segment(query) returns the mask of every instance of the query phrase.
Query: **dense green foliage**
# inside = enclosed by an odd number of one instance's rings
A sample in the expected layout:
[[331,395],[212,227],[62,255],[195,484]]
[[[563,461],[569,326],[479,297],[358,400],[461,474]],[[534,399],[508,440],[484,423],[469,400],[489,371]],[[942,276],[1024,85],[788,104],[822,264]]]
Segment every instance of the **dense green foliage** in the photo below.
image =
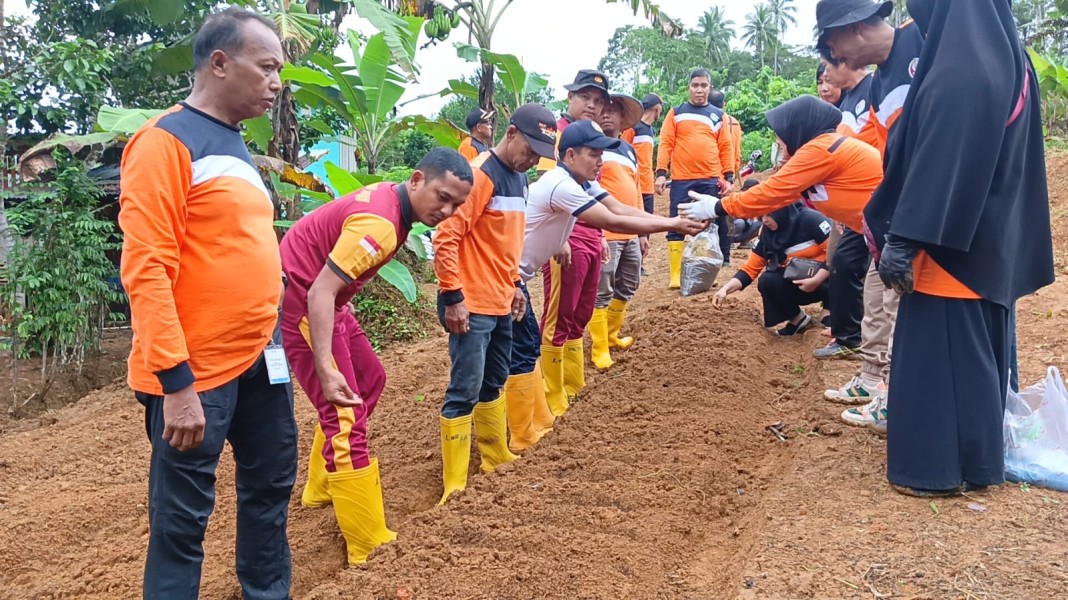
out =
[[75,364],[79,369],[86,352],[99,348],[101,330],[106,320],[122,319],[121,315],[109,315],[108,304],[121,299],[121,293],[110,282],[118,274],[107,253],[119,249],[117,232],[113,222],[98,215],[101,192],[86,175],[81,164],[61,149],[55,152],[57,163],[54,181],[46,187],[29,193],[5,213],[14,235],[14,246],[9,253],[5,278],[10,284],[0,286],[0,302],[8,319],[3,335],[13,338],[14,352],[22,358],[37,354],[42,360],[42,373],[46,385],[62,365]]

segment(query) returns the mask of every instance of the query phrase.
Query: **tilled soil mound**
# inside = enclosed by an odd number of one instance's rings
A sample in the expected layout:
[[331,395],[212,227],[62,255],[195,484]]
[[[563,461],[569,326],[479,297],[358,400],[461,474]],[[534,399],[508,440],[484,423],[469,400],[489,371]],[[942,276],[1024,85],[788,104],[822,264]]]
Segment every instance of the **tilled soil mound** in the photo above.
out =
[[[408,600],[823,598],[1068,598],[1068,495],[1013,484],[973,497],[931,503],[895,495],[885,482],[885,441],[865,430],[846,427],[837,417],[843,408],[821,400],[822,390],[848,381],[857,362],[815,362],[810,351],[826,342],[814,329],[798,340],[782,340],[760,328],[759,296],[754,288],[732,297],[723,311],[712,309],[709,294],[685,299],[666,288],[666,251],[659,235],[647,265],[650,272],[628,318],[627,330],[639,340],[606,375],[587,369],[588,388],[551,434],[519,461],[490,475],[480,475],[475,451],[468,489],[437,508],[441,492],[438,409],[449,375],[444,334],[384,353],[389,383],[371,423],[372,454],[380,459],[388,523],[400,536],[361,567],[347,568],[332,509],[309,510],[298,503],[315,416],[306,398],[298,392],[295,408],[301,434],[301,470],[289,520],[294,564],[294,598]],[[142,410],[122,384],[91,393],[79,403],[0,432],[0,598],[138,598],[148,528],[146,511],[148,456]],[[1022,381],[1037,381],[1048,364],[1068,365],[1068,290],[1060,281],[1019,306]],[[233,568],[234,505],[232,461],[227,453],[220,462],[217,507],[208,531],[202,597],[209,600],[241,598]],[[1058,155],[1050,163],[1055,233],[1068,224],[1068,156]],[[1058,275],[1064,275],[1066,246],[1057,236]]]

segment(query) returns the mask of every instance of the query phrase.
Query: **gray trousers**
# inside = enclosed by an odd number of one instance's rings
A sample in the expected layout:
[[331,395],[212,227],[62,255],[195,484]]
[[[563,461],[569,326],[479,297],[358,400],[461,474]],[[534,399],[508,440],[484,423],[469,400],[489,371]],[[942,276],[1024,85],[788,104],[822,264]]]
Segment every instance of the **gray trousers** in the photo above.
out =
[[607,264],[602,266],[598,292],[595,308],[606,308],[613,298],[626,302],[632,299],[640,285],[642,257],[638,238],[625,241],[615,241],[609,242],[610,259]]

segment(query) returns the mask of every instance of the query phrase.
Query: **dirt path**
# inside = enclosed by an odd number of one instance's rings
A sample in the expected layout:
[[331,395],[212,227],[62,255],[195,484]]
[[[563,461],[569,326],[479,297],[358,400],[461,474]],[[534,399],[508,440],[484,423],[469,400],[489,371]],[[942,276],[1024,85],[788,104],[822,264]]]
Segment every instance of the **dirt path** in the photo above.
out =
[[[607,375],[588,372],[588,390],[551,435],[519,462],[487,477],[473,472],[468,490],[441,509],[434,506],[441,492],[437,406],[448,379],[444,335],[385,353],[390,382],[372,422],[371,445],[381,464],[388,520],[401,536],[360,568],[344,569],[343,546],[330,509],[307,510],[294,501],[290,529],[295,568],[294,596],[307,599],[496,599],[963,598],[1068,598],[1068,495],[1011,485],[971,498],[929,503],[892,494],[885,481],[885,442],[878,437],[838,424],[837,408],[819,399],[823,389],[847,378],[855,363],[816,363],[809,353],[825,340],[812,331],[802,340],[779,340],[760,329],[758,295],[749,290],[722,312],[712,310],[708,296],[684,299],[663,289],[666,268],[662,238],[649,265],[650,274],[627,323],[640,340]],[[148,450],[140,408],[122,385],[92,393],[75,405],[0,433],[0,568],[5,598],[137,598],[147,533],[146,492]],[[1047,364],[1068,365],[1068,288],[1062,282],[1019,305],[1023,381],[1037,380]],[[225,456],[219,471],[218,504],[209,529],[202,598],[240,598],[233,565],[234,500],[232,463]],[[302,439],[300,484],[314,417],[307,399],[298,394],[296,405]],[[1059,234],[1068,226],[1068,195],[1058,194],[1053,208]],[[788,442],[779,442],[765,427],[782,420],[791,433]],[[1068,160],[1061,156],[1051,167],[1051,181],[1068,178]],[[1066,245],[1059,242],[1058,269],[1064,274]]]

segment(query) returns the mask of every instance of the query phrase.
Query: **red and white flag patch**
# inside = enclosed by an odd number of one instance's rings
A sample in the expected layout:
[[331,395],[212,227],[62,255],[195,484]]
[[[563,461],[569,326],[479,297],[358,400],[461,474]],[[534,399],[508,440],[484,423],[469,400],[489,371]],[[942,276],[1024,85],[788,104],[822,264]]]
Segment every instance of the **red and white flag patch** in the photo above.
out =
[[360,241],[360,245],[370,256],[377,258],[382,253],[382,249],[380,245],[373,237],[367,235]]

